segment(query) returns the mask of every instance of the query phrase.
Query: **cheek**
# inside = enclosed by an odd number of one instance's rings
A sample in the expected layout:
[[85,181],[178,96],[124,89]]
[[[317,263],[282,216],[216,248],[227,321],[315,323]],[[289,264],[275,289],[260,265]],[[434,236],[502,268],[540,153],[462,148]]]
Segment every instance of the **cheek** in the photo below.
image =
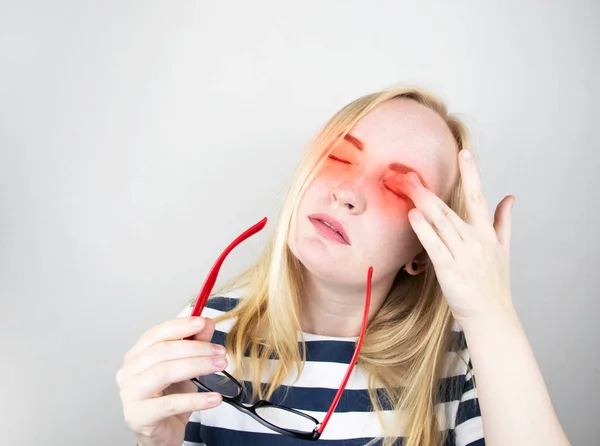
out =
[[416,249],[419,245],[419,240],[409,221],[408,212],[415,205],[409,200],[404,200],[390,193],[388,194],[383,194],[373,207],[372,206],[369,218],[368,233],[372,236],[371,243],[379,250],[386,253],[386,257],[390,253],[409,251]]
[[397,228],[404,228],[409,224],[408,217],[408,213],[414,206],[413,202],[407,197],[400,196],[388,189],[383,183],[375,186],[369,195],[369,208],[377,215],[377,219],[385,221],[387,226],[391,226]]
[[331,182],[343,180],[348,177],[352,173],[353,165],[330,159],[326,159],[320,167],[316,173],[315,180],[319,179],[322,180],[333,181]]

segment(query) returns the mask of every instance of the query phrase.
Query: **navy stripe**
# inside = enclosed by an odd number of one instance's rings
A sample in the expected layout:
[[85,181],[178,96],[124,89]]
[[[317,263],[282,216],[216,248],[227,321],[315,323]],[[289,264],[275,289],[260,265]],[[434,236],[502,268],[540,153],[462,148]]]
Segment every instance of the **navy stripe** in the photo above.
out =
[[[305,440],[298,439],[275,433],[271,434],[242,431],[238,431],[222,428],[206,426],[202,426],[195,429],[201,431],[204,442],[207,446],[233,446],[246,445],[277,446],[306,446],[309,442]],[[355,439],[331,440],[318,439],[318,444],[325,446],[363,446],[373,438],[357,438]],[[196,442],[203,442],[197,437],[188,437],[186,432],[185,441]],[[190,421],[188,424],[195,424],[200,426],[200,423]],[[382,445],[381,439],[374,445]],[[402,442],[396,442],[398,446],[401,446]]]
[[469,419],[481,416],[480,406],[477,399],[472,399],[461,402],[457,410],[456,422],[456,426],[457,426],[469,420]]
[[[273,394],[269,401],[273,404],[285,406],[301,410],[321,412],[327,412],[335,396],[337,389],[317,388],[281,385]],[[345,389],[336,408],[336,412],[367,412],[373,410],[367,389]],[[462,376],[456,376],[440,380],[439,385],[441,389],[434,402],[436,404],[460,400],[462,394],[461,389]],[[251,381],[243,381],[244,392],[241,399],[245,404],[254,404],[255,399],[251,398],[253,387]],[[384,410],[393,410],[392,406],[385,396],[384,389],[376,389],[379,401]]]
[[434,404],[443,403],[460,400],[464,391],[463,391],[465,379],[463,374],[450,377],[442,378],[438,379],[438,391],[435,396],[434,400]]
[[484,446],[486,445],[485,441],[486,440],[482,438],[475,441],[467,444],[466,446]]
[[193,422],[190,421],[186,424],[184,438],[186,441],[190,441],[198,443],[203,443],[201,435],[201,431],[202,427],[201,423]]
[[[308,341],[306,344],[306,359],[309,361],[317,361],[333,363],[349,364],[355,351],[355,343],[348,341]],[[226,333],[215,329],[211,342],[225,346]],[[269,359],[277,359],[277,354],[272,354]],[[301,350],[301,344],[299,341],[298,346],[300,352]],[[249,352],[247,349],[245,356],[249,356]]]
[[[328,411],[338,389],[292,387],[283,385],[277,389],[269,400],[273,404],[280,405],[300,410],[323,412]],[[345,389],[336,408],[335,412],[369,412],[373,410],[367,390],[361,390]],[[251,394],[253,387],[249,381],[244,381],[244,385],[246,392],[243,399],[245,403],[251,404],[254,402],[247,397]],[[380,401],[385,410],[392,410],[391,406],[385,397],[383,390],[379,389],[377,393]]]
[[466,349],[467,347],[466,337],[465,336],[464,331],[451,331],[450,342],[448,349],[448,351],[458,352]]
[[454,429],[450,429],[445,431],[445,435],[446,434],[444,439],[443,446],[456,446],[456,438],[455,434]]
[[206,308],[210,308],[219,311],[226,312],[231,310],[236,307],[239,302],[239,298],[234,298],[222,296],[211,296],[208,300],[206,304]]
[[[465,393],[469,391],[474,389],[474,381],[473,376],[471,379],[467,380],[465,380],[464,387],[462,391],[462,393]],[[464,379],[464,376],[463,377]]]
[[[316,388],[282,385],[274,392],[270,402],[274,404],[282,405],[302,410],[326,412],[335,396],[338,389]],[[367,389],[345,389],[336,408],[336,412],[363,412],[373,410]],[[452,401],[460,401],[462,394],[462,383],[465,379],[461,375],[445,378],[438,381],[439,391],[434,400],[434,404],[446,403]],[[392,404],[387,400],[385,391],[379,387],[377,391],[378,399],[384,410],[393,410]],[[243,381],[243,385],[246,392],[243,399],[244,403],[253,403],[249,397],[252,393],[253,387],[249,381]]]

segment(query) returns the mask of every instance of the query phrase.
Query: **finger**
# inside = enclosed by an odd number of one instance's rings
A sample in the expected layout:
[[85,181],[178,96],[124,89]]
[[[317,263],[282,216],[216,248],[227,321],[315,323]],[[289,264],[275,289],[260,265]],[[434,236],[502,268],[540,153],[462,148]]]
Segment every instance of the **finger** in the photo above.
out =
[[214,332],[216,327],[215,321],[210,318],[205,318],[204,321],[205,325],[202,330],[190,336],[187,340],[192,340],[210,342],[212,341]]
[[208,375],[225,369],[227,365],[227,360],[224,356],[210,357],[187,358],[176,360],[162,362],[138,374],[129,374],[122,386],[121,397],[125,400],[140,400],[159,396],[161,392],[173,383],[179,383],[200,376]]
[[156,325],[151,328],[143,334],[135,345],[126,353],[125,358],[126,362],[139,354],[143,350],[159,342],[171,340],[177,340],[200,333],[207,327],[206,318],[198,317],[182,317],[169,320]]
[[512,208],[514,204],[515,198],[514,196],[506,196],[499,204],[496,209],[494,216],[494,224],[493,224],[498,240],[507,254],[510,252],[510,246],[512,222]]
[[459,166],[465,199],[465,204],[467,211],[467,222],[477,229],[481,229],[488,230],[492,225],[486,200],[482,190],[482,186],[477,166],[471,151],[464,149],[459,154]]
[[454,261],[454,259],[450,251],[430,224],[417,209],[412,209],[409,212],[409,220],[413,229],[427,253],[434,267],[439,267]]
[[416,207],[431,225],[454,256],[463,248],[463,239],[467,237],[467,232],[466,223],[442,200],[422,185],[417,175],[413,173],[408,173],[402,177],[401,181],[404,185],[403,190],[414,203]]
[[172,416],[216,407],[222,403],[222,397],[219,393],[207,392],[194,392],[190,393],[173,394],[133,403],[129,410],[130,413],[135,413],[135,419],[131,419],[130,423],[136,426],[143,425],[148,425],[156,423]]
[[129,373],[138,374],[162,362],[180,359],[198,357],[204,357],[223,356],[227,353],[223,346],[203,341],[189,340],[180,340],[176,341],[167,341],[158,343],[151,346],[144,350],[132,360],[129,369]]

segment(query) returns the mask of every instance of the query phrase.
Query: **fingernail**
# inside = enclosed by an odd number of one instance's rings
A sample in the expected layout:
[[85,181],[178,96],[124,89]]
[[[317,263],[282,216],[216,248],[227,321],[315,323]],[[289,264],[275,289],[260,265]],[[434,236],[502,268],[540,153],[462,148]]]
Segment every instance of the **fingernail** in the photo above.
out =
[[220,396],[218,394],[212,393],[207,396],[207,402],[212,405],[213,405],[217,404],[220,400]]
[[190,324],[193,326],[202,326],[204,322],[203,318],[198,316],[199,317],[192,317],[190,320]]
[[217,355],[224,355],[226,352],[225,348],[223,346],[217,345],[213,345],[212,349],[214,354]]
[[226,366],[226,362],[225,358],[221,357],[215,357],[217,358],[213,358],[213,363],[216,367],[220,368],[224,368]]
[[414,220],[417,221],[421,221],[423,218],[422,214],[417,210],[415,208],[415,210],[411,212],[411,214]]
[[464,160],[470,160],[471,158],[471,153],[468,149],[464,149],[462,152],[462,156]]
[[411,187],[417,187],[419,183],[419,180],[416,174],[412,173],[410,173],[405,177],[406,179],[406,183]]

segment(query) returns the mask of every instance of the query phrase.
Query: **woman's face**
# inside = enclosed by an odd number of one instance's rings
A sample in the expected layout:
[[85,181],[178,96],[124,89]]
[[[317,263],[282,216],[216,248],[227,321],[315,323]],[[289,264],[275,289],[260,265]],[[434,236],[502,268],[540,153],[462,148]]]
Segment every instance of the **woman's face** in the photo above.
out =
[[[369,265],[374,267],[373,280],[393,278],[402,266],[413,259],[423,249],[408,220],[408,211],[415,205],[393,186],[393,178],[412,170],[418,173],[424,185],[442,199],[447,200],[458,173],[456,142],[443,119],[434,111],[412,100],[406,99],[393,99],[382,103],[359,121],[344,140],[336,147],[308,186],[292,224],[289,243],[291,251],[309,271],[322,279],[348,285],[364,285]],[[327,223],[332,224],[343,236],[330,228]]]

